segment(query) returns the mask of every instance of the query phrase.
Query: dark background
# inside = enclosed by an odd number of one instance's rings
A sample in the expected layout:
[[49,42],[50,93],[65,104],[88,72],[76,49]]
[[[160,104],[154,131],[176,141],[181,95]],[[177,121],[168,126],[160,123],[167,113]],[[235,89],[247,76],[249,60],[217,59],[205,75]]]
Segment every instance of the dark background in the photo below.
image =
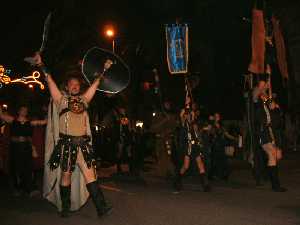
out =
[[[44,57],[47,64],[51,69],[58,83],[62,82],[64,73],[68,68],[76,66],[77,62],[82,58],[87,49],[95,45],[111,50],[111,41],[104,37],[104,24],[113,24],[116,30],[116,51],[130,66],[132,73],[132,81],[129,87],[125,92],[118,96],[108,98],[102,94],[97,95],[96,100],[103,102],[104,107],[118,98],[131,106],[132,110],[137,110],[137,105],[142,104],[145,93],[141,88],[141,82],[153,80],[152,68],[157,68],[159,72],[163,99],[169,99],[178,110],[184,103],[184,77],[171,75],[167,71],[164,28],[165,24],[175,23],[176,19],[189,25],[190,31],[190,60],[189,75],[199,79],[199,84],[193,91],[195,100],[208,112],[220,111],[226,119],[242,119],[244,108],[243,92],[244,86],[244,76],[247,72],[251,51],[251,23],[247,21],[251,16],[254,1],[220,1],[212,0],[200,1],[158,0],[146,1],[142,0],[114,1],[89,1],[69,0],[59,1],[12,1],[6,2],[6,6],[1,6],[1,21],[0,64],[12,70],[12,74],[28,74],[33,70],[23,61],[24,57],[31,54],[40,47],[42,41],[43,25],[48,12],[52,12],[49,37],[46,47]],[[285,25],[284,34],[293,38],[299,30],[296,25],[299,20],[295,8],[299,7],[298,1],[291,1],[284,3],[277,1],[265,1],[270,11],[275,12]],[[27,101],[34,105],[45,102],[48,97],[47,91],[41,91],[37,88],[32,90],[19,86],[13,86],[0,89],[1,102],[13,102]],[[279,94],[281,105],[287,106],[295,98],[298,88],[282,81],[275,64],[273,80],[273,91]],[[290,59],[289,63],[292,68],[291,76],[297,80],[298,74],[294,61]],[[287,22],[293,14],[295,18],[291,22]],[[287,90],[293,90],[289,96]],[[288,48],[294,46],[290,44]]]

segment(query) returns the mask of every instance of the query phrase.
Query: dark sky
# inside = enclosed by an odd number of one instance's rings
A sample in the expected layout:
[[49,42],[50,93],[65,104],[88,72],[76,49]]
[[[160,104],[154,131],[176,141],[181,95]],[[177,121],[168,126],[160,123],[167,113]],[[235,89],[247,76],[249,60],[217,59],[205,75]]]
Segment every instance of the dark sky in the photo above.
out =
[[188,1],[170,0],[157,0],[147,1],[143,0],[117,1],[81,1],[77,0],[59,1],[28,1],[7,1],[8,5],[2,10],[1,19],[1,47],[0,63],[20,73],[30,71],[30,67],[23,62],[23,58],[40,47],[42,39],[43,23],[49,11],[54,12],[49,37],[49,57],[56,60],[55,66],[60,63],[73,63],[81,57],[88,48],[97,45],[104,48],[111,48],[111,44],[103,35],[103,26],[108,23],[113,23],[117,29],[117,52],[128,63],[132,70],[135,86],[152,67],[158,68],[161,76],[161,84],[164,97],[172,100],[177,106],[183,106],[183,76],[171,76],[166,69],[165,47],[164,24],[173,23],[179,18],[190,26],[190,74],[199,77],[200,83],[193,94],[200,104],[212,111],[221,111],[228,119],[240,118],[244,109],[242,93],[243,87],[243,79],[242,74],[246,73],[250,55],[250,43],[251,25],[241,18],[250,16],[253,1],[224,1],[210,0],[205,1],[193,0]]

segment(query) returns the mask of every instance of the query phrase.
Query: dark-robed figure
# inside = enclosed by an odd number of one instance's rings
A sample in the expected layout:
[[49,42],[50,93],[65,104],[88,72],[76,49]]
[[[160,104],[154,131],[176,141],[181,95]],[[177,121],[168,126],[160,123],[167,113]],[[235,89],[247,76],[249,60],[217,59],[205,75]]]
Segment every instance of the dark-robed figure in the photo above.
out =
[[10,124],[10,149],[9,153],[10,157],[10,174],[13,182],[14,194],[17,195],[24,193],[25,194],[30,194],[33,190],[33,179],[32,181],[33,165],[32,153],[33,151],[32,140],[33,126],[45,125],[47,123],[46,119],[42,120],[31,120],[28,115],[28,107],[25,105],[23,105],[18,108],[17,116],[13,116],[9,114],[2,112],[0,107],[0,118],[6,122]]
[[197,164],[197,169],[198,167],[200,177],[200,181],[204,191],[207,192],[211,190],[211,188],[208,182],[205,165],[204,159],[203,148],[203,143],[201,135],[201,131],[199,126],[196,121],[196,117],[195,110],[192,109],[190,99],[189,97],[186,103],[185,108],[182,109],[180,115],[181,125],[179,129],[179,147],[183,153],[184,156],[183,161],[183,165],[177,169],[175,178],[174,187],[179,192],[182,188],[182,178],[188,169],[190,168],[191,160],[195,160]]
[[257,141],[266,155],[267,157],[267,168],[272,186],[272,190],[276,192],[283,192],[287,190],[282,187],[279,180],[278,169],[278,163],[282,156],[282,150],[280,149],[278,141],[279,141],[278,136],[275,132],[278,132],[278,121],[276,121],[276,117],[278,120],[278,113],[276,113],[276,109],[274,103],[271,98],[266,95],[266,90],[268,87],[268,83],[262,80],[258,84],[256,88],[253,93],[253,100],[255,104],[255,136],[257,139]]

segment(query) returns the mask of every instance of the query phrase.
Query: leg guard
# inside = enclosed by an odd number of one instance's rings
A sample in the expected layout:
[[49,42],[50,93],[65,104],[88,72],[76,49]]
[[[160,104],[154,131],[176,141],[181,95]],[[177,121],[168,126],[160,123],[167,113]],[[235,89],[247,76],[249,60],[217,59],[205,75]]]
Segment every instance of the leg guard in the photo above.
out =
[[278,174],[278,167],[276,166],[269,166],[269,170],[270,178],[272,186],[272,190],[276,192],[283,192],[287,191],[287,189],[282,187],[281,187]]
[[93,181],[95,182],[88,183],[86,186],[91,196],[93,202],[95,206],[99,217],[101,217],[104,215],[109,213],[112,209],[112,207],[107,205],[102,191],[98,185],[97,181]]
[[71,186],[60,186],[60,192],[62,204],[62,208],[61,217],[68,217],[69,215],[70,210],[71,202],[70,198]]

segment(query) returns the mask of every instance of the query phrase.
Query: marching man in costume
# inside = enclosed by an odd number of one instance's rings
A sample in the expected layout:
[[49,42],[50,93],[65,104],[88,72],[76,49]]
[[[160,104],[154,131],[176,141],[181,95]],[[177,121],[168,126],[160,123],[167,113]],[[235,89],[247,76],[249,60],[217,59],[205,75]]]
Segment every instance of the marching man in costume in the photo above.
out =
[[[34,57],[24,59],[34,66],[38,66],[45,74],[52,100],[49,106],[48,122],[46,138],[43,196],[55,205],[61,213],[61,217],[67,217],[70,211],[75,211],[85,204],[90,194],[97,211],[99,218],[111,211],[112,207],[107,204],[103,194],[97,182],[96,168],[96,164],[91,143],[91,133],[88,114],[87,110],[88,104],[92,99],[100,83],[102,75],[96,75],[94,81],[84,93],[80,93],[80,78],[71,74],[68,78],[66,85],[66,93],[60,91],[43,63],[40,53],[36,53]],[[104,69],[103,73],[111,66],[112,62],[108,59],[104,64]]]
[[183,166],[176,171],[176,175],[174,185],[175,191],[181,191],[182,187],[182,178],[188,169],[189,169],[191,160],[195,160],[199,171],[200,179],[201,184],[205,192],[210,192],[211,188],[208,182],[204,160],[204,155],[202,154],[203,146],[200,129],[196,121],[195,116],[195,111],[191,109],[191,98],[187,96],[185,108],[182,109],[180,115],[181,124],[180,139],[180,145],[184,153]]
[[284,192],[288,190],[281,186],[279,179],[278,170],[278,163],[282,157],[282,151],[279,147],[277,143],[276,136],[274,135],[273,124],[274,114],[271,113],[272,105],[272,100],[266,93],[269,87],[269,83],[265,82],[266,81],[261,80],[253,91],[253,100],[255,104],[255,112],[256,132],[259,139],[259,142],[263,150],[266,154],[268,159],[267,165],[271,183],[273,191],[278,192]]

